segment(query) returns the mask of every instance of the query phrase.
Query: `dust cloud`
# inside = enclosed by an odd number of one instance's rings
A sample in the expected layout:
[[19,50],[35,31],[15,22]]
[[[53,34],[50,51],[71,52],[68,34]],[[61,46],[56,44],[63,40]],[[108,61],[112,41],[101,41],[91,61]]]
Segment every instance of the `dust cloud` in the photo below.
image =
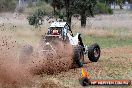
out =
[[[24,46],[20,44],[11,36],[0,36],[0,83],[3,84],[9,84],[16,87],[17,88],[21,86],[26,86],[24,85],[32,86],[33,84],[33,79],[34,75],[47,74],[54,74],[59,73],[63,71],[66,71],[71,68],[72,64],[72,47],[70,44],[57,41],[59,42],[53,46],[55,51],[53,52],[47,52],[43,51],[43,46],[35,50],[34,49],[31,45],[24,45]],[[40,52],[41,51],[43,52]]]
[[[57,43],[54,44],[50,43],[52,45],[49,47],[53,47],[54,48],[50,51],[43,51],[45,50],[44,47],[46,45],[44,42],[41,46],[37,51],[39,52],[34,53],[32,59],[33,59],[31,65],[30,64],[32,73],[37,74],[51,74],[49,75],[59,73],[63,71],[68,71],[68,68],[69,70],[72,66],[72,53],[73,55],[72,50],[72,46],[68,43],[64,42],[56,41]],[[46,50],[48,50],[47,48],[48,46],[46,46]]]
[[11,37],[13,36],[0,36],[0,83],[4,84],[19,85],[29,85],[31,82],[31,78],[32,78],[30,73],[27,71],[29,70],[28,66],[25,66],[19,63],[19,54],[18,56],[19,51],[19,47],[20,47],[17,42],[18,41],[16,41]]

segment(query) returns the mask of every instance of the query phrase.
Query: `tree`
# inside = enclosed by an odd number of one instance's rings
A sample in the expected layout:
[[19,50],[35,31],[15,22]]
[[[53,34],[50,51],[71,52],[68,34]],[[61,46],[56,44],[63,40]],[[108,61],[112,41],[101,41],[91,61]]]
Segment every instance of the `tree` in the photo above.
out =
[[[73,5],[73,11],[74,9],[76,14],[77,13],[81,15],[81,26],[84,27],[86,26],[86,18],[87,16],[91,16],[94,17],[93,10],[94,12],[94,7],[96,4],[96,0],[75,0],[74,4]],[[87,11],[88,14],[86,14]]]
[[54,11],[54,15],[57,15],[58,14],[57,9],[60,13],[61,8],[62,10],[63,5],[62,0],[53,0],[52,5],[54,9],[53,13]]
[[45,12],[43,10],[39,9],[37,11],[33,13],[33,15],[27,17],[29,24],[37,28],[38,26],[39,28],[41,24],[42,26],[43,22],[43,17],[45,16]]
[[[86,0],[84,1],[84,4],[85,2],[86,1],[86,4],[85,4],[84,5],[85,9],[81,10],[83,11],[81,15],[81,26],[84,27],[86,26],[86,13],[85,15],[86,11],[90,14],[87,14],[93,17],[94,17],[94,13],[93,15],[94,8],[96,4],[96,0]],[[88,3],[89,3],[89,4],[88,5]]]
[[[71,11],[70,6],[70,0],[65,0],[65,4],[66,12],[66,18],[68,19],[66,19],[70,26],[71,26],[71,18],[73,14]],[[72,1],[73,0],[71,0],[71,1]]]
[[96,4],[96,0],[53,0],[54,6],[54,14],[56,12],[56,8],[55,10],[56,6],[58,10],[59,8],[59,12],[63,7],[66,9],[66,20],[69,24],[70,26],[71,24],[71,18],[73,14],[80,14],[81,16],[81,26],[84,27],[86,26],[86,19],[87,15],[86,16],[86,11],[90,13],[91,14],[87,14],[89,15],[93,17],[94,16],[93,11],[93,9]]
[[53,0],[52,5],[54,9],[54,15],[59,15],[61,10],[64,9],[65,9],[65,15],[64,15],[66,18],[67,23],[70,25],[71,25],[71,19],[72,15],[76,14],[80,14],[81,16],[81,26],[84,27],[86,26],[86,17],[88,16],[92,16],[93,17],[94,16],[93,11],[93,9],[96,4],[96,0]]
[[0,0],[0,11],[11,11],[15,10],[16,6],[16,0]]
[[120,9],[123,9],[123,1],[125,0],[117,0],[117,4],[119,5]]

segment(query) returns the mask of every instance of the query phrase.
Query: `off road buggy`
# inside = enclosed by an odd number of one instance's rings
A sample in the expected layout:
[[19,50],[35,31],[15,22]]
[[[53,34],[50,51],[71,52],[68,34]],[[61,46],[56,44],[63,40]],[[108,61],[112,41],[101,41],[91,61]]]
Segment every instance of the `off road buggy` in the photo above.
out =
[[[95,43],[90,46],[89,47],[84,45],[82,40],[81,35],[80,33],[77,33],[74,37],[72,31],[69,25],[67,24],[69,23],[63,22],[53,22],[48,29],[48,33],[47,31],[46,35],[43,36],[44,42],[46,42],[46,45],[50,45],[52,42],[52,44],[55,43],[56,40],[63,41],[61,42],[67,43],[67,42],[71,44],[73,48],[73,63],[80,67],[82,67],[84,63],[84,56],[85,54],[88,55],[89,60],[93,62],[97,62],[99,60],[100,54],[100,46],[96,43]],[[51,50],[54,50],[52,46],[51,45]]]

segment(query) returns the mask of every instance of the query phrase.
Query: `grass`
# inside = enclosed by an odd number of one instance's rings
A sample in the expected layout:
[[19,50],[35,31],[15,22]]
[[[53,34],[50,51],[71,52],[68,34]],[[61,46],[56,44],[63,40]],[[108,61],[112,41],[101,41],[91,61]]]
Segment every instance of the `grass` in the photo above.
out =
[[41,3],[36,6],[32,6],[25,9],[24,12],[25,13],[31,14],[35,12],[36,10],[41,9],[45,11],[45,14],[51,14],[53,11],[53,7],[49,4],[43,2]]
[[74,18],[72,24],[72,28],[74,33],[76,34],[78,32],[82,34],[82,38],[85,44],[85,45],[89,45],[96,42],[97,43],[102,47],[104,48],[113,47],[118,47],[123,46],[132,45],[132,31],[131,29],[132,25],[131,27],[132,19],[131,21],[132,13],[131,11],[122,11],[118,10],[120,11],[113,11],[116,12],[112,15],[103,15],[97,16],[94,18],[88,18],[87,20],[87,24],[86,28],[82,28],[80,27],[80,23],[78,19]]
[[127,38],[113,37],[102,37],[94,36],[90,36],[84,35],[86,36],[82,36],[82,38],[84,42],[84,44],[89,45],[93,43],[97,43],[102,47],[104,48],[109,47],[123,46],[128,45],[132,45],[132,38]]

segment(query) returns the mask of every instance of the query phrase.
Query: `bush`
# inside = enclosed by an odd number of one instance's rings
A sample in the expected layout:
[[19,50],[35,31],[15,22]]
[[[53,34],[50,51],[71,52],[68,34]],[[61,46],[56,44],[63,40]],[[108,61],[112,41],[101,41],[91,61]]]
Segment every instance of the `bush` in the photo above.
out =
[[24,9],[24,7],[19,7],[15,9],[17,10],[16,11],[20,13],[23,13]]
[[109,7],[103,3],[99,2],[96,4],[96,6],[94,12],[96,14],[113,14],[113,10]]
[[113,10],[110,8],[108,8],[108,10],[109,14],[113,14]]
[[32,7],[33,5],[32,0],[29,0],[28,3],[28,7]]
[[42,25],[43,21],[43,17],[45,16],[45,12],[43,10],[39,9],[36,11],[34,11],[36,12],[32,14],[34,15],[32,15],[28,17],[27,17],[29,24],[33,26],[38,27],[41,25]]
[[16,7],[16,0],[0,0],[0,11],[14,11]]

